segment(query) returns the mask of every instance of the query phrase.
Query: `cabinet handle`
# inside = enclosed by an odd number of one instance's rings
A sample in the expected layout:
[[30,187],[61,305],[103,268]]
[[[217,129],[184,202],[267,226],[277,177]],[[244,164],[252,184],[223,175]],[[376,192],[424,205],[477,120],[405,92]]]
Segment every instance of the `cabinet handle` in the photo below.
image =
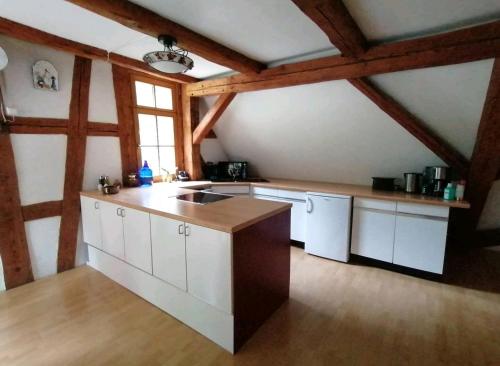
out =
[[125,209],[122,208],[121,211],[121,217],[125,217]]
[[185,234],[186,236],[190,236],[191,231],[189,226],[187,224],[185,227]]
[[183,235],[184,233],[184,224],[180,224],[179,226],[178,224],[178,233],[179,235]]
[[121,211],[120,213],[121,208],[117,208],[116,211],[117,216],[121,216]]
[[307,213],[311,213],[313,210],[313,204],[312,200],[308,197],[307,199],[306,210]]
[[100,202],[96,201],[94,202],[94,206],[96,210],[99,209],[99,203]]

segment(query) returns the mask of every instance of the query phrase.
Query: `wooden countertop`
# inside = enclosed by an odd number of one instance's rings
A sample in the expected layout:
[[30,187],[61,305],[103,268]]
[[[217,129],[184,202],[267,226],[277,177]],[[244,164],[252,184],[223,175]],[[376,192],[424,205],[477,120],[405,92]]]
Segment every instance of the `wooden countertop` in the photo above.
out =
[[179,183],[179,186],[189,188],[212,185],[248,185],[258,187],[263,187],[297,191],[327,193],[347,195],[355,197],[405,202],[443,206],[466,209],[471,207],[468,201],[449,201],[436,197],[425,196],[417,194],[410,194],[398,191],[397,192],[373,190],[370,186],[334,183],[304,181],[268,178],[269,182],[223,182],[195,181],[183,183]]
[[[81,192],[81,195],[117,204],[123,206],[182,221],[230,233],[238,231],[255,223],[291,208],[291,204],[286,203],[261,200],[237,196],[205,205],[200,205],[178,200],[174,197],[180,194],[193,192],[191,190],[178,187],[182,184],[157,183],[151,187],[129,188],[122,189],[117,195],[105,195],[98,191]],[[211,182],[197,182],[197,186],[205,184]]]

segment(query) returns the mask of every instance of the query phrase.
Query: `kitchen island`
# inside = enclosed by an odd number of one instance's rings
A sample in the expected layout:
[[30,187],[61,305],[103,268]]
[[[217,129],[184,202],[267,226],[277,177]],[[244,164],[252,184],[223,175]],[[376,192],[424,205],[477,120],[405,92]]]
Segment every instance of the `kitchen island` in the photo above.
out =
[[193,191],[166,184],[159,184],[152,187],[125,189],[115,195],[104,195],[99,192],[81,192],[81,199],[84,241],[88,244],[89,256],[89,265],[138,295],[204,335],[230,352],[236,352],[257,329],[289,296],[290,272],[290,203],[256,200],[245,197],[234,197],[204,205],[200,205],[178,200],[175,196]]

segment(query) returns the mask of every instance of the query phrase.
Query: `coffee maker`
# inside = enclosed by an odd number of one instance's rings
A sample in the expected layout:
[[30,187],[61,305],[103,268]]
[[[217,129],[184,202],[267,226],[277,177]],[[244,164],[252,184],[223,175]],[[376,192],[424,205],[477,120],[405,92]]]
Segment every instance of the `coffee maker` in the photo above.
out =
[[427,167],[424,169],[422,189],[422,194],[430,196],[442,197],[445,189],[450,180],[450,170],[448,167],[436,166],[431,167]]

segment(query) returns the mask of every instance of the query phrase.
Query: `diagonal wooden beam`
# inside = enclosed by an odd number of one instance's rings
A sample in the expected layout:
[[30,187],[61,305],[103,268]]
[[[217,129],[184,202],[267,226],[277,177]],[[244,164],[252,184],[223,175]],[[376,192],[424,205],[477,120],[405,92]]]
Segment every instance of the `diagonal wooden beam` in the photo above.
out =
[[491,23],[428,37],[385,44],[371,48],[359,58],[339,56],[333,56],[291,64],[284,65],[264,70],[259,75],[237,75],[225,78],[202,81],[186,85],[186,91],[191,96],[213,95],[234,92],[244,92],[335,80],[363,77],[378,74],[430,67],[456,64],[486,59],[500,56],[500,20]]
[[22,206],[22,210],[24,221],[36,220],[39,219],[56,216],[60,216],[62,212],[62,201],[49,201],[24,206]]
[[215,63],[222,65],[243,73],[258,73],[266,66],[258,62],[189,29],[183,26],[161,16],[145,8],[128,1],[120,0],[66,0],[72,3],[107,18],[117,22],[134,30],[147,34],[156,38],[162,34],[167,34],[176,38],[178,46]]
[[60,229],[57,266],[58,272],[62,272],[74,268],[75,263],[78,227],[80,222],[80,199],[79,194],[82,188],[85,159],[86,142],[87,134],[88,110],[90,81],[92,60],[76,56],[74,65],[73,76],[67,144],[64,188]]
[[344,56],[361,56],[367,50],[367,41],[345,6],[342,0],[318,0],[314,1],[308,0],[291,0],[314,22],[315,22],[328,37],[333,45],[340,50]]
[[467,197],[471,204],[470,214],[471,214],[473,228],[475,229],[480,217],[486,201],[489,192],[500,171],[500,58],[496,58],[494,64],[485,102],[478,130],[475,144],[471,160],[468,182]]
[[63,38],[19,23],[0,17],[0,33],[13,38],[29,42],[44,45],[59,50],[77,55],[82,57],[105,61],[108,61],[114,64],[151,75],[161,79],[169,80],[181,83],[188,83],[198,81],[198,79],[182,74],[168,74],[157,71],[151,68],[141,61],[113,53],[108,54],[106,50],[101,49]]
[[193,144],[200,144],[220,118],[220,117],[229,105],[236,95],[236,93],[227,93],[229,94],[224,94],[219,97],[214,104],[206,114],[196,128],[193,133]]
[[410,113],[396,101],[374,86],[371,82],[364,78],[359,79],[349,79],[348,81],[366,96],[392,118],[450,166],[454,168],[462,177],[466,176],[468,168],[468,161],[464,156],[422,123],[419,119]]

